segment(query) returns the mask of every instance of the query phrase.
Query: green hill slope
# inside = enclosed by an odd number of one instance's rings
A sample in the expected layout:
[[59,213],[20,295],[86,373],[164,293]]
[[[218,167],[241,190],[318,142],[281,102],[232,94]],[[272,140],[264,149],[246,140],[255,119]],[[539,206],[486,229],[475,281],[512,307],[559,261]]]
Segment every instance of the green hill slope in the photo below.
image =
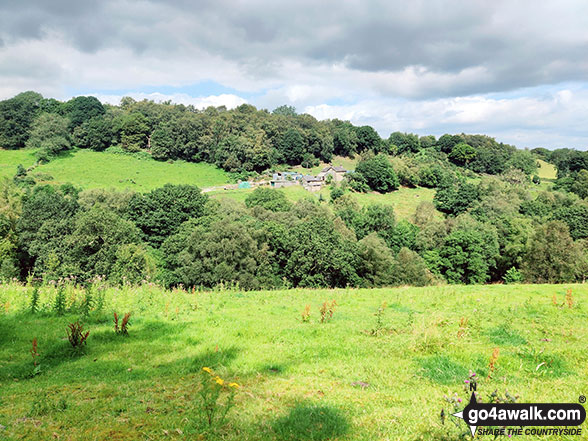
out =
[[[576,402],[586,391],[588,356],[585,349],[588,332],[588,285],[540,285],[446,286],[422,288],[311,290],[191,293],[180,290],[167,291],[145,284],[141,286],[96,291],[98,301],[83,321],[90,332],[86,349],[79,355],[71,354],[66,336],[66,324],[78,320],[84,292],[68,289],[65,296],[72,310],[59,317],[53,310],[56,288],[41,288],[38,314],[29,313],[32,290],[12,284],[0,287],[0,382],[1,386],[0,437],[32,440],[188,440],[209,439],[242,440],[454,440],[471,438],[465,424],[452,422],[453,407],[443,398],[458,393],[463,409],[468,393],[463,387],[471,369],[477,373],[479,396],[486,402],[491,393],[518,395],[520,402]],[[241,384],[226,423],[213,436],[201,416],[200,385],[203,366],[211,368],[226,381]],[[114,334],[111,312],[133,312],[129,336]],[[319,310],[324,301],[333,299],[337,302],[332,319],[321,324]],[[40,374],[32,376],[33,360],[29,352],[33,338],[38,340]],[[374,314],[383,302],[388,303],[378,323]],[[311,307],[308,323],[300,319],[306,304]],[[573,301],[570,308],[564,300],[568,287]],[[440,410],[445,409],[446,423],[441,425]]]
[[[156,161],[148,158],[139,158],[129,155],[87,150],[78,150],[53,160],[47,164],[37,166],[31,174],[37,181],[53,184],[71,183],[82,188],[102,188],[129,189],[141,192],[149,191],[167,184],[189,184],[204,187],[221,186],[230,182],[229,174],[209,163],[190,163],[181,161],[167,162]],[[369,193],[353,195],[360,205],[375,203],[393,205],[398,218],[410,219],[414,214],[417,205],[423,201],[431,201],[436,191],[426,188],[403,188],[388,194]],[[19,163],[28,168],[36,162],[34,151],[28,150],[0,150],[0,177],[13,178]],[[298,186],[281,189],[292,202],[306,197],[317,198],[321,195],[327,201],[330,196],[329,188],[325,188],[319,193],[311,193]],[[252,191],[247,189],[236,189],[232,190],[218,190],[207,193],[214,198],[227,198],[243,202]],[[354,165],[353,160],[348,160],[343,164],[349,168]],[[320,172],[322,165],[305,173]],[[336,164],[343,163],[342,158],[336,158]]]
[[[229,174],[207,163],[189,163],[181,161],[167,162],[162,162],[147,158],[143,159],[128,155],[105,152],[96,152],[88,150],[79,150],[60,157],[46,164],[39,166],[30,174],[34,177],[40,173],[50,176],[41,176],[41,181],[58,184],[69,182],[83,188],[104,188],[129,189],[142,192],[151,190],[167,183],[176,184],[189,184],[203,187],[221,185],[229,182]],[[8,150],[0,150],[1,176],[11,177],[15,174],[17,165],[22,163],[26,168],[35,162],[34,153],[29,150],[12,151]]]

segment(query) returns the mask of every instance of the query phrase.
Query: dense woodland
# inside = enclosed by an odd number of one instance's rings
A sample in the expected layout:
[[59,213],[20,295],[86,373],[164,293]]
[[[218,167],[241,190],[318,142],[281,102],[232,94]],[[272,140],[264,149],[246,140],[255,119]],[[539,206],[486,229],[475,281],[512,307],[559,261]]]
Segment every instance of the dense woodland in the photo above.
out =
[[[211,200],[195,186],[166,186],[147,193],[83,190],[70,185],[59,186],[39,185],[23,166],[17,169],[14,178],[0,184],[0,279],[36,277],[48,281],[74,276],[80,281],[102,276],[115,283],[157,281],[167,286],[208,287],[230,284],[246,289],[304,286],[318,287],[373,286],[404,284],[583,281],[588,269],[588,153],[567,149],[551,151],[544,149],[520,150],[483,135],[420,136],[396,132],[383,140],[373,128],[336,120],[319,121],[286,105],[269,112],[244,104],[230,111],[224,108],[196,109],[190,106],[123,99],[120,106],[103,105],[94,97],[78,97],[66,102],[47,99],[32,91],[0,102],[0,147],[6,149],[35,148],[39,161],[46,162],[68,150],[80,148],[150,156],[157,160],[205,161],[242,177],[296,165],[311,167],[334,156],[359,156],[358,166],[341,184],[330,184],[330,200],[306,199],[292,204],[280,190],[256,189],[244,204]],[[354,192],[391,192],[401,186],[435,188],[435,200],[422,202],[412,220],[396,220],[392,207],[374,204],[360,207],[354,198]],[[559,176],[552,187],[542,186],[536,172],[539,158],[556,165]]]

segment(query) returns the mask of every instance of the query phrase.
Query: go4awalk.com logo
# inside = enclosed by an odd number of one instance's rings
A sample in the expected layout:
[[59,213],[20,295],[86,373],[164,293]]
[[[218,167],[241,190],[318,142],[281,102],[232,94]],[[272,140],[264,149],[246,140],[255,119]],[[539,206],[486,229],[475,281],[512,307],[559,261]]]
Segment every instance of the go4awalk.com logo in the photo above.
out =
[[[461,411],[452,415],[463,419],[470,428],[472,434],[500,436],[532,435],[536,436],[549,435],[567,436],[582,435],[582,429],[580,425],[586,420],[586,412],[582,404],[572,403],[478,403],[474,392],[472,392],[470,403]],[[585,397],[581,396],[579,402],[585,402]]]

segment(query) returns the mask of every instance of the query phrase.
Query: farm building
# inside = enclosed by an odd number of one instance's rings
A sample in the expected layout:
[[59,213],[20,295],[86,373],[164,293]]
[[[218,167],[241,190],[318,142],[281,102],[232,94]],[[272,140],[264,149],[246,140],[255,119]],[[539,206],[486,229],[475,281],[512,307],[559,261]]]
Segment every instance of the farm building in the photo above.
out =
[[326,181],[328,176],[332,176],[333,182],[341,182],[348,170],[340,166],[335,166],[329,165],[322,170],[317,176],[318,177]]
[[317,176],[308,175],[304,175],[306,176],[303,176],[301,181],[304,189],[308,191],[314,192],[315,191],[320,191],[321,188],[324,183],[323,179]]

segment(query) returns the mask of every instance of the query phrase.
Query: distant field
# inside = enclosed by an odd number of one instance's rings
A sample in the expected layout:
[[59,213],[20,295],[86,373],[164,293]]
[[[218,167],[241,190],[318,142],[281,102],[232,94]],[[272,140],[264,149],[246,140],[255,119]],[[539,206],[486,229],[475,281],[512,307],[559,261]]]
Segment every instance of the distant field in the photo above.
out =
[[[463,422],[456,427],[449,413],[454,410],[443,398],[458,393],[464,407],[468,394],[463,387],[471,369],[477,373],[479,395],[485,402],[492,393],[518,395],[520,402],[578,402],[578,396],[587,394],[588,362],[588,285],[511,285],[368,289],[203,292],[167,291],[148,285],[108,289],[83,321],[90,332],[85,353],[73,356],[66,338],[66,325],[80,318],[79,306],[84,298],[83,291],[68,289],[66,296],[71,310],[61,317],[53,311],[56,289],[41,288],[39,304],[42,311],[29,313],[32,290],[13,284],[0,286],[0,439],[92,441],[107,440],[258,440],[262,441],[353,440],[460,440],[472,438]],[[212,367],[223,379],[241,384],[226,424],[212,435],[199,412],[200,371],[203,367]],[[113,330],[112,311],[133,313],[128,337],[115,335]],[[337,302],[331,322],[320,323],[320,305],[331,298]],[[33,359],[30,354],[32,338],[38,338],[40,374],[33,376]],[[304,324],[300,318],[305,305],[310,305],[310,321]],[[378,326],[375,313],[383,302],[387,303]],[[573,440],[586,438],[553,436],[548,439]],[[440,414],[443,407],[448,418],[442,426]],[[563,299],[570,288],[570,308]],[[546,439],[523,436],[525,440]]]
[[416,207],[422,202],[427,201],[431,202],[436,192],[434,189],[422,188],[412,188],[402,187],[398,190],[386,194],[370,193],[353,195],[361,205],[372,204],[382,204],[394,206],[395,214],[400,218],[411,220],[416,211]]
[[[167,183],[176,184],[189,184],[201,187],[222,185],[230,181],[226,172],[212,165],[204,163],[189,163],[182,161],[176,161],[172,163],[155,161],[150,159],[138,159],[133,156],[86,150],[79,150],[53,160],[49,163],[37,167],[31,174],[41,173],[51,175],[53,179],[47,181],[56,184],[69,182],[84,188],[104,188],[129,189],[141,192],[160,187]],[[20,151],[0,150],[0,162],[3,166],[0,170],[3,176],[14,176],[18,164],[22,162],[25,166],[34,164],[33,152],[24,150]]]
[[540,166],[537,173],[541,180],[547,180],[554,181],[557,177],[557,170],[555,166],[542,160],[537,160]]
[[[402,187],[398,190],[387,194],[371,193],[353,193],[352,195],[361,206],[369,204],[376,204],[393,205],[396,216],[403,219],[411,220],[416,211],[416,207],[423,201],[432,201],[435,194],[435,189],[419,188],[410,188]],[[314,193],[308,192],[300,186],[293,186],[279,189],[284,192],[289,200],[296,201],[305,198],[312,198],[317,199],[322,195],[325,201],[330,201],[330,192],[329,188],[324,188],[319,192]],[[238,189],[234,190],[222,190],[206,193],[214,198],[226,198],[243,202],[253,190],[249,189]]]
[[8,150],[0,149],[0,178],[8,177],[11,178],[15,175],[18,165],[21,164],[26,168],[32,165],[36,162],[34,151],[25,149],[17,150]]
[[[247,197],[255,190],[252,189],[233,189],[229,190],[217,190],[206,193],[214,199],[224,199],[222,198],[230,199],[241,202],[244,202]],[[315,199],[319,199],[319,192],[315,193],[306,191],[301,185],[296,185],[290,187],[280,188],[279,191],[283,192],[290,201],[295,202],[301,199],[308,198]],[[324,188],[320,192],[325,200],[329,200],[330,194],[328,188]]]

